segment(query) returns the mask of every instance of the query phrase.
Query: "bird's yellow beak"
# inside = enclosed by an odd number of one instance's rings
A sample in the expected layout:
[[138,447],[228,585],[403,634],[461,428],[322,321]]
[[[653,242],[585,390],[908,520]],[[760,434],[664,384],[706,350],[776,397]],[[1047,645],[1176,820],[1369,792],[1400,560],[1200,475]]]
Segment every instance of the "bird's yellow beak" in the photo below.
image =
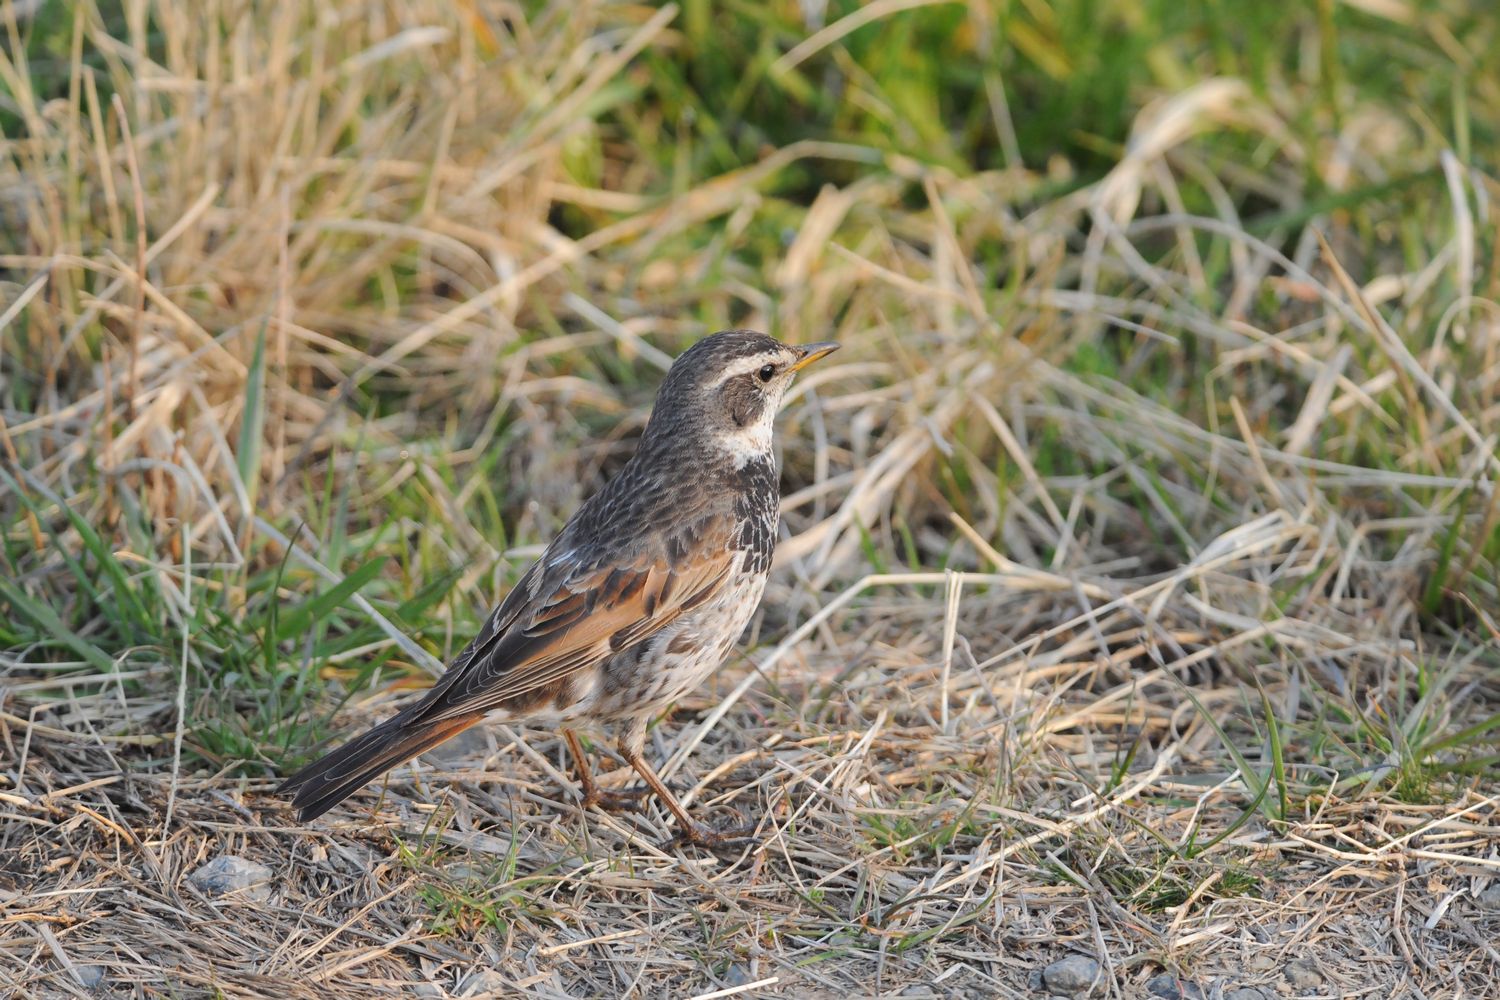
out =
[[789,371],[796,372],[818,360],[839,349],[840,345],[834,342],[820,342],[793,348],[800,354],[797,361],[790,367]]

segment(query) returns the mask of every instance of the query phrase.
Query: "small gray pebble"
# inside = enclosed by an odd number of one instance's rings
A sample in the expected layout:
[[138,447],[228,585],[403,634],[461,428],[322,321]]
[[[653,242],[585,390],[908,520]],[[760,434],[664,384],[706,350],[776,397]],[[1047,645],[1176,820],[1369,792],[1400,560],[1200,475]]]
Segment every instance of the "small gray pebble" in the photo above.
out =
[[747,966],[742,963],[733,963],[724,975],[724,981],[727,987],[738,987],[754,981]]
[[1224,1000],[1267,1000],[1266,995],[1259,989],[1248,987],[1243,987],[1235,989],[1224,994]]
[[1027,984],[1028,988],[1034,991],[1041,991],[1043,987],[1043,974],[1041,969],[1034,968],[1029,971],[1027,978]]
[[411,987],[412,994],[422,997],[430,997],[441,998],[447,996],[446,992],[441,987],[431,983],[423,983]]
[[78,980],[85,990],[98,990],[102,988],[106,974],[106,967],[101,965],[80,965],[75,967]]
[[1162,973],[1147,981],[1145,988],[1149,996],[1163,1000],[1182,1000],[1183,995],[1179,985],[1177,977],[1169,973]]
[[1073,955],[1064,958],[1050,964],[1043,970],[1042,978],[1046,988],[1054,993],[1069,996],[1085,996],[1097,982],[1102,984],[1103,979],[1099,963],[1085,956]]
[[268,899],[272,894],[270,883],[273,873],[267,866],[234,855],[222,855],[203,865],[189,876],[189,880],[202,891],[210,895],[232,895],[238,899],[257,901]]
[[1170,973],[1161,973],[1146,983],[1147,995],[1158,1000],[1206,1000],[1204,990],[1197,984],[1191,981],[1181,979]]
[[1482,907],[1489,910],[1500,910],[1500,884],[1496,884],[1490,886],[1478,895],[1477,900],[1478,904]]
[[1323,978],[1312,961],[1305,960],[1297,960],[1289,963],[1282,973],[1294,989],[1305,991],[1317,989],[1323,985]]

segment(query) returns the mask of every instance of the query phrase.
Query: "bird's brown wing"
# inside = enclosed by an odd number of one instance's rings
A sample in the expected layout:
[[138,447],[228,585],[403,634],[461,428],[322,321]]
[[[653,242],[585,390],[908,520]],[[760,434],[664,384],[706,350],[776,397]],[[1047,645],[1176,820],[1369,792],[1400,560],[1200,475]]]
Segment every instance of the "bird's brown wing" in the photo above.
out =
[[483,631],[422,701],[408,710],[410,719],[434,722],[482,713],[513,703],[642,640],[717,594],[728,580],[738,555],[731,543],[732,519],[724,515],[675,526],[664,544],[641,548],[630,559],[612,558],[578,566],[568,551],[555,544],[516,586],[488,620]]
[[322,814],[371,778],[475,725],[496,708],[526,709],[545,700],[548,686],[646,638],[686,612],[710,599],[724,587],[739,556],[734,544],[733,519],[726,514],[701,514],[644,534],[624,546],[587,549],[593,555],[579,558],[573,521],[492,614],[486,626],[424,698],[295,774],[277,790],[294,795],[293,803],[304,821]]

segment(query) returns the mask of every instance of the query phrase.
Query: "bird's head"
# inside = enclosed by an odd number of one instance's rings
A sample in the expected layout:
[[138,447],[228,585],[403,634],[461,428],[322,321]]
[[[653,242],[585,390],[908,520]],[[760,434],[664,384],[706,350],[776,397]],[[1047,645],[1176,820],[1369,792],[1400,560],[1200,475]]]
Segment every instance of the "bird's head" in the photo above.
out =
[[755,331],[735,330],[717,333],[702,339],[676,359],[659,391],[645,435],[648,440],[661,435],[711,442],[734,455],[738,466],[755,454],[770,454],[772,429],[777,409],[799,370],[837,349],[837,343],[825,342],[792,347]]

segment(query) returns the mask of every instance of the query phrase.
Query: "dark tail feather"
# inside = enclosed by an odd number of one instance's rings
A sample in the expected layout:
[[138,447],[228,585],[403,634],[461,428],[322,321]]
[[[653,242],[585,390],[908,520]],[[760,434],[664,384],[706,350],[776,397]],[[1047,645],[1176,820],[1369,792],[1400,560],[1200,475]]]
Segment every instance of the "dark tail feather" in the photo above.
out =
[[293,805],[304,822],[318,817],[378,775],[442,743],[480,721],[484,715],[477,715],[436,721],[404,720],[399,715],[375,727],[300,771],[277,788],[277,794],[293,793]]

